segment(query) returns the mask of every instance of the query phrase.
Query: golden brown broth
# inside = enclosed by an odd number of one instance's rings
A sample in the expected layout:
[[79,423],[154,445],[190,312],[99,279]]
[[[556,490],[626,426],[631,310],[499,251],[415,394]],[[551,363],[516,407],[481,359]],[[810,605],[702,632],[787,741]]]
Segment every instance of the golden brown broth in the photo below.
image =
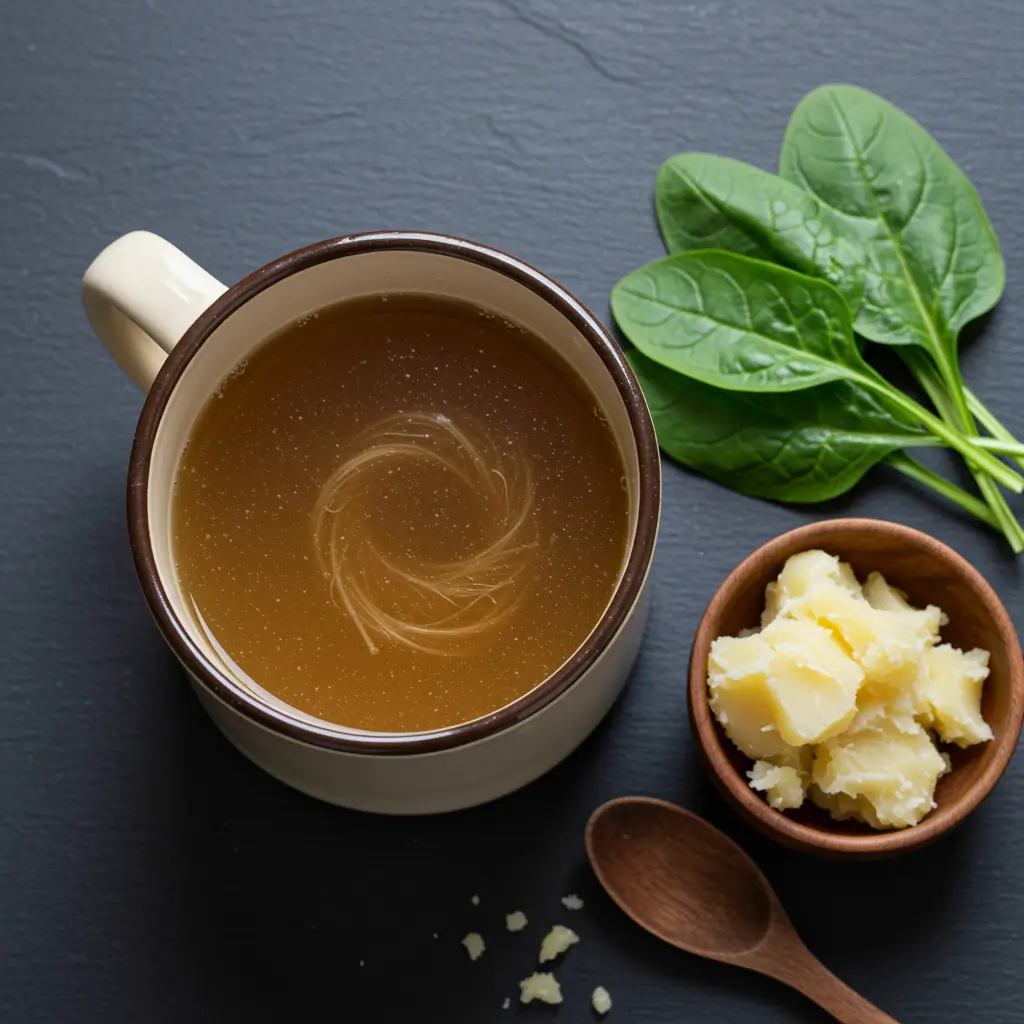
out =
[[623,463],[608,426],[577,376],[528,331],[474,307],[446,299],[393,295],[354,300],[328,309],[267,341],[225,381],[202,414],[183,457],[175,492],[174,547],[180,579],[215,639],[250,678],[288,704],[339,725],[376,731],[407,732],[451,726],[499,709],[539,684],[578,648],[606,608],[625,557],[628,515]]

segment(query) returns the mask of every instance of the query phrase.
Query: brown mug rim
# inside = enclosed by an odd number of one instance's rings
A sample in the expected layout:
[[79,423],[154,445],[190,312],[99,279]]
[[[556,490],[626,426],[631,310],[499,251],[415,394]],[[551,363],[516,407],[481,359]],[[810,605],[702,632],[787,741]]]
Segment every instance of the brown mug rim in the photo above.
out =
[[[337,751],[365,755],[424,754],[475,743],[527,720],[569,690],[602,654],[627,619],[640,594],[653,554],[660,511],[660,463],[654,427],[643,393],[621,349],[599,319],[573,295],[537,269],[500,250],[452,236],[418,231],[381,231],[338,236],[300,248],[261,267],[225,291],[193,323],[168,355],[145,399],[134,438],[128,472],[127,511],[130,546],[144,596],[168,645],[197,681],[216,698],[260,726],[306,744]],[[583,644],[552,674],[532,690],[502,708],[474,720],[438,730],[406,733],[363,733],[308,723],[263,703],[211,663],[174,612],[157,567],[150,535],[148,484],[154,443],[165,408],[186,366],[222,322],[258,294],[294,274],[328,261],[376,251],[419,251],[466,260],[503,274],[537,294],[573,325],[599,355],[623,400],[631,425],[639,466],[638,514],[633,542],[622,575],[605,612]]]

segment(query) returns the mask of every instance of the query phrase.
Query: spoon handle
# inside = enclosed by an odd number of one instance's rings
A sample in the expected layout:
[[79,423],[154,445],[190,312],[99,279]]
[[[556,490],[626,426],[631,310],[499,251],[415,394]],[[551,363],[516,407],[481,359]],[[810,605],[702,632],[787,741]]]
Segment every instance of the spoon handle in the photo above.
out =
[[899,1024],[896,1020],[862,997],[837,977],[808,951],[781,969],[776,969],[775,976],[798,990],[843,1024]]

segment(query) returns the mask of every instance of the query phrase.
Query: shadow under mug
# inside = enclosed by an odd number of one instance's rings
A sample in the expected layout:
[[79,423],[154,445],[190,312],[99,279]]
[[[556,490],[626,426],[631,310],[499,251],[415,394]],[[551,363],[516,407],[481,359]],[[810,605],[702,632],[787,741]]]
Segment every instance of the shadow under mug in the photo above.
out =
[[[228,739],[251,760],[282,781],[314,797],[347,807],[398,814],[442,812],[479,804],[524,786],[567,756],[598,724],[622,689],[639,648],[647,612],[647,583],[660,512],[660,467],[654,429],[642,393],[622,353],[601,323],[574,297],[535,269],[497,250],[448,236],[409,232],[377,232],[327,240],[285,255],[228,289],[163,238],[136,231],[111,243],[92,263],[82,281],[83,304],[93,328],[124,372],[147,393],[131,453],[128,483],[128,518],[131,549],[144,594],[161,632],[184,667],[203,705]],[[305,714],[240,678],[200,627],[175,574],[170,525],[174,483],[182,451],[206,403],[235,366],[266,339],[297,320],[342,300],[380,292],[441,295],[470,302],[517,322],[534,332],[575,369],[605,414],[625,461],[630,517],[627,553],[616,589],[599,622],[580,648],[552,675],[511,704],[469,723],[421,733],[374,733],[348,729]]]

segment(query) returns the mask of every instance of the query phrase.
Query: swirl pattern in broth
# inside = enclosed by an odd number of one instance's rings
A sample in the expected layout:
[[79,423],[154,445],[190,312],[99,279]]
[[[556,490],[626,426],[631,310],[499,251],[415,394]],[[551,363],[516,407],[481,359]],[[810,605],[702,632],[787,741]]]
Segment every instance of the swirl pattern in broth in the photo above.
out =
[[[419,651],[452,656],[469,652],[466,640],[479,640],[511,614],[525,593],[519,584],[537,546],[532,516],[533,488],[528,462],[520,451],[502,452],[482,427],[469,421],[459,427],[445,413],[396,413],[357,436],[351,444],[351,453],[325,484],[315,505],[313,520],[317,556],[333,596],[357,628],[370,653],[378,654],[381,644],[398,643]],[[435,562],[406,552],[405,566],[379,549],[371,525],[375,509],[367,497],[372,492],[374,475],[402,472],[404,465],[420,463],[440,469],[471,490],[484,506],[482,546],[453,560]]]

